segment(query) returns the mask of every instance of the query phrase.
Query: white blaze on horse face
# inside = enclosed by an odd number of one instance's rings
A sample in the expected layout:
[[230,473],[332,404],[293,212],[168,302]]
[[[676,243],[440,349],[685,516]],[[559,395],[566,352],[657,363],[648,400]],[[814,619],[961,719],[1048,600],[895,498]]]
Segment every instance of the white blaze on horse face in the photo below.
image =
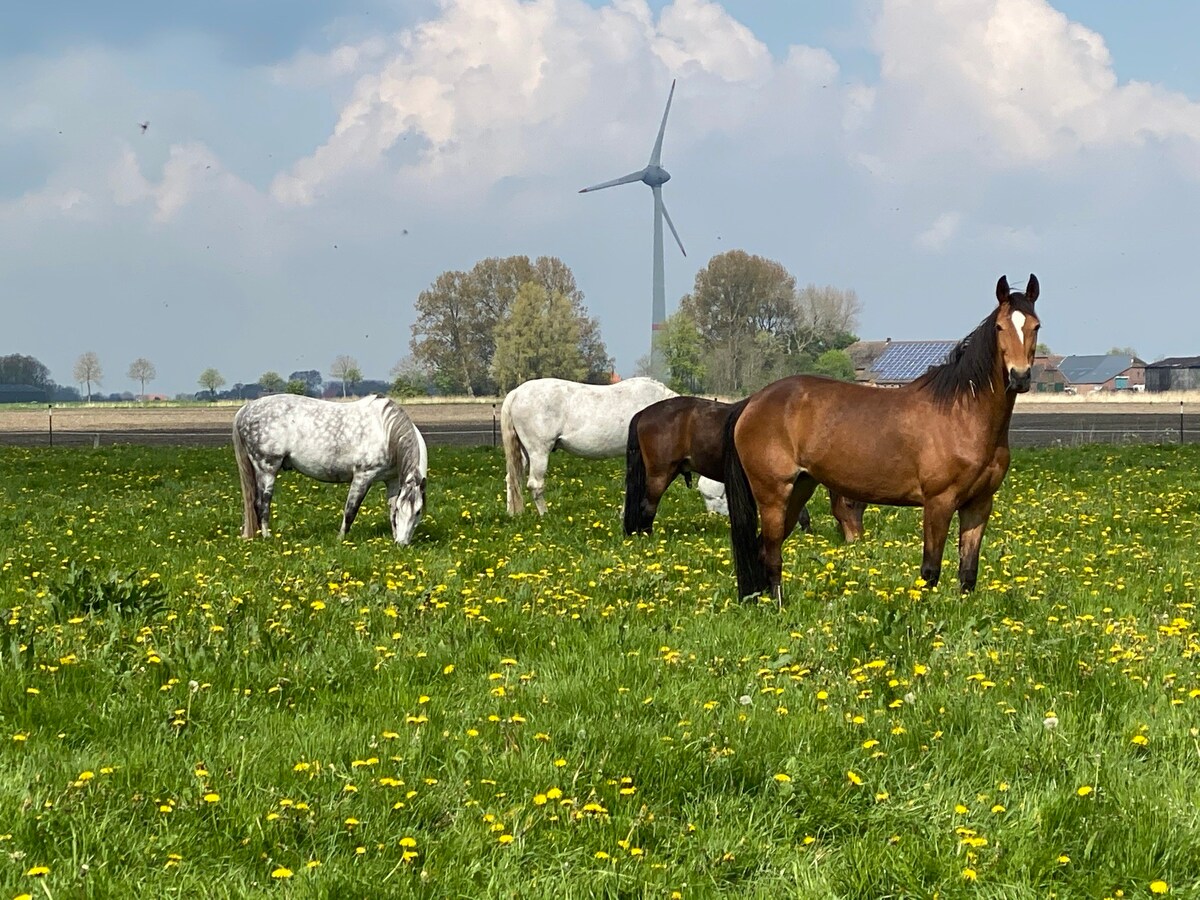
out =
[[1024,334],[1023,330],[1026,319],[1026,315],[1019,311],[1014,311],[1011,315],[1012,322],[1017,334],[1019,342],[1024,346]]

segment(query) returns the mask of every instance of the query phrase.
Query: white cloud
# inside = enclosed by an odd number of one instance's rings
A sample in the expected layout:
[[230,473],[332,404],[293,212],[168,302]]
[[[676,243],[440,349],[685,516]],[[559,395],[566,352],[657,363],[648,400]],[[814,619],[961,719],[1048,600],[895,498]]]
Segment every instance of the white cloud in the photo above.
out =
[[946,245],[958,232],[962,219],[961,213],[951,211],[940,214],[929,228],[918,235],[915,242],[919,248],[934,252],[939,252],[944,249]]
[[[271,194],[285,204],[307,204],[342,179],[369,172],[402,179],[407,190],[421,192],[433,180],[440,180],[441,190],[474,195],[507,175],[531,174],[549,158],[575,155],[594,144],[597,131],[608,140],[629,129],[629,105],[653,87],[655,107],[670,76],[682,76],[713,90],[704,130],[732,129],[748,114],[761,112],[760,89],[768,96],[784,95],[807,82],[830,79],[838,69],[828,52],[798,46],[783,65],[775,61],[764,44],[716,3],[705,0],[678,0],[664,8],[656,23],[644,0],[624,0],[596,9],[579,0],[446,0],[441,17],[405,31],[386,43],[395,49],[383,59],[340,47],[324,62],[304,59],[305,69],[345,71],[334,59],[354,59],[363,69],[329,139],[274,180]],[[628,140],[648,152],[652,137],[641,120]],[[728,108],[734,112],[728,119],[717,115]],[[387,159],[399,150],[399,162]]]
[[881,61],[880,101],[887,109],[884,133],[874,137],[892,142],[895,156],[914,158],[960,153],[1001,166],[1037,165],[1065,157],[1084,147],[1143,143],[1147,140],[1180,137],[1200,141],[1200,105],[1159,87],[1138,83],[1119,85],[1104,38],[1039,0],[885,0],[874,28],[874,42]]

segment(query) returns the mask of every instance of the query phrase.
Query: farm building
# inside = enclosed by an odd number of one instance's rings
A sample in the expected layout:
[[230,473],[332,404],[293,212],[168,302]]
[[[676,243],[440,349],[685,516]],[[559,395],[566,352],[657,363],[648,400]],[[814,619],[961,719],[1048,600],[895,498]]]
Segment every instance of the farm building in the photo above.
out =
[[1064,357],[1057,355],[1035,357],[1031,375],[1032,391],[1040,393],[1065,393],[1067,386],[1066,378],[1059,369]]
[[1080,395],[1103,391],[1144,390],[1146,363],[1134,356],[1115,355],[1088,355],[1064,357],[1057,367],[1068,386]]
[[1145,371],[1146,390],[1156,392],[1172,390],[1200,390],[1200,355],[1191,357],[1175,357],[1165,358],[1146,366]]
[[856,381],[871,383],[881,386],[894,387],[909,383],[923,374],[931,367],[944,363],[958,341],[874,341],[860,341],[848,347],[846,351],[855,365]]

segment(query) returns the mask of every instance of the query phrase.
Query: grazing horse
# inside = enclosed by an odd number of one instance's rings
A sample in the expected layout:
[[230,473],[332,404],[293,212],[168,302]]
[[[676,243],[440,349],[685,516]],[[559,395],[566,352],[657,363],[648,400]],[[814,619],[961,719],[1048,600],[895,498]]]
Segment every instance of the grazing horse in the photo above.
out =
[[587,458],[619,457],[625,450],[629,422],[633,415],[651,403],[676,395],[669,388],[650,378],[635,377],[609,385],[584,384],[552,378],[536,379],[524,382],[506,395],[499,414],[506,461],[507,511],[511,516],[520,513],[524,506],[522,476],[528,474],[528,485],[538,512],[545,515],[544,485],[549,453],[556,449]]
[[428,454],[423,438],[403,409],[389,398],[369,396],[350,403],[322,400],[296,395],[276,393],[245,404],[233,418],[233,439],[244,503],[243,538],[253,538],[257,532],[269,538],[270,510],[276,476],[282,470],[293,469],[320,481],[350,484],[339,534],[345,538],[371,484],[382,481],[386,486],[392,533],[397,544],[408,544],[424,512]]
[[924,547],[921,576],[930,587],[937,584],[950,522],[956,511],[959,517],[959,584],[964,593],[976,585],[980,547],[994,499],[1009,466],[1008,430],[1016,395],[1028,391],[1040,324],[1034,307],[1041,288],[1032,274],[1023,293],[1010,290],[1003,276],[996,286],[997,307],[952,351],[947,361],[902,387],[890,390],[810,376],[795,376],[776,381],[748,398],[727,420],[726,481],[734,556],[740,596],[766,591],[782,602],[782,546],[817,483],[877,505],[923,506]]
[[[692,472],[701,476],[699,488],[709,510],[724,504],[725,452],[725,423],[735,405],[698,397],[678,396],[659,401],[638,412],[630,422],[626,451],[626,491],[624,509],[625,534],[651,533],[660,500],[673,480],[681,474],[689,486]],[[851,542],[861,536],[864,504],[830,492],[831,508],[841,527],[846,541]],[[800,514],[799,524],[804,531],[809,529],[809,515],[806,507]]]

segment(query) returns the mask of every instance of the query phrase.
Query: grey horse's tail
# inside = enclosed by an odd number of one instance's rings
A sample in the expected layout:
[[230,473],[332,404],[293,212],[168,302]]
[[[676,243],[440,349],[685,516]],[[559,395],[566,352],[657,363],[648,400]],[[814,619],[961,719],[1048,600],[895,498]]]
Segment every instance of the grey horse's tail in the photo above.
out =
[[257,481],[254,470],[241,435],[237,416],[235,416],[232,432],[234,452],[237,463],[243,500],[243,517],[242,538],[251,539],[259,532],[261,524],[258,515],[257,492]]
[[516,515],[522,512],[524,507],[522,480],[524,468],[524,461],[528,456],[512,421],[511,402],[513,394],[510,392],[505,398],[501,408],[500,417],[501,433],[506,462],[506,482],[507,512],[511,515]]

